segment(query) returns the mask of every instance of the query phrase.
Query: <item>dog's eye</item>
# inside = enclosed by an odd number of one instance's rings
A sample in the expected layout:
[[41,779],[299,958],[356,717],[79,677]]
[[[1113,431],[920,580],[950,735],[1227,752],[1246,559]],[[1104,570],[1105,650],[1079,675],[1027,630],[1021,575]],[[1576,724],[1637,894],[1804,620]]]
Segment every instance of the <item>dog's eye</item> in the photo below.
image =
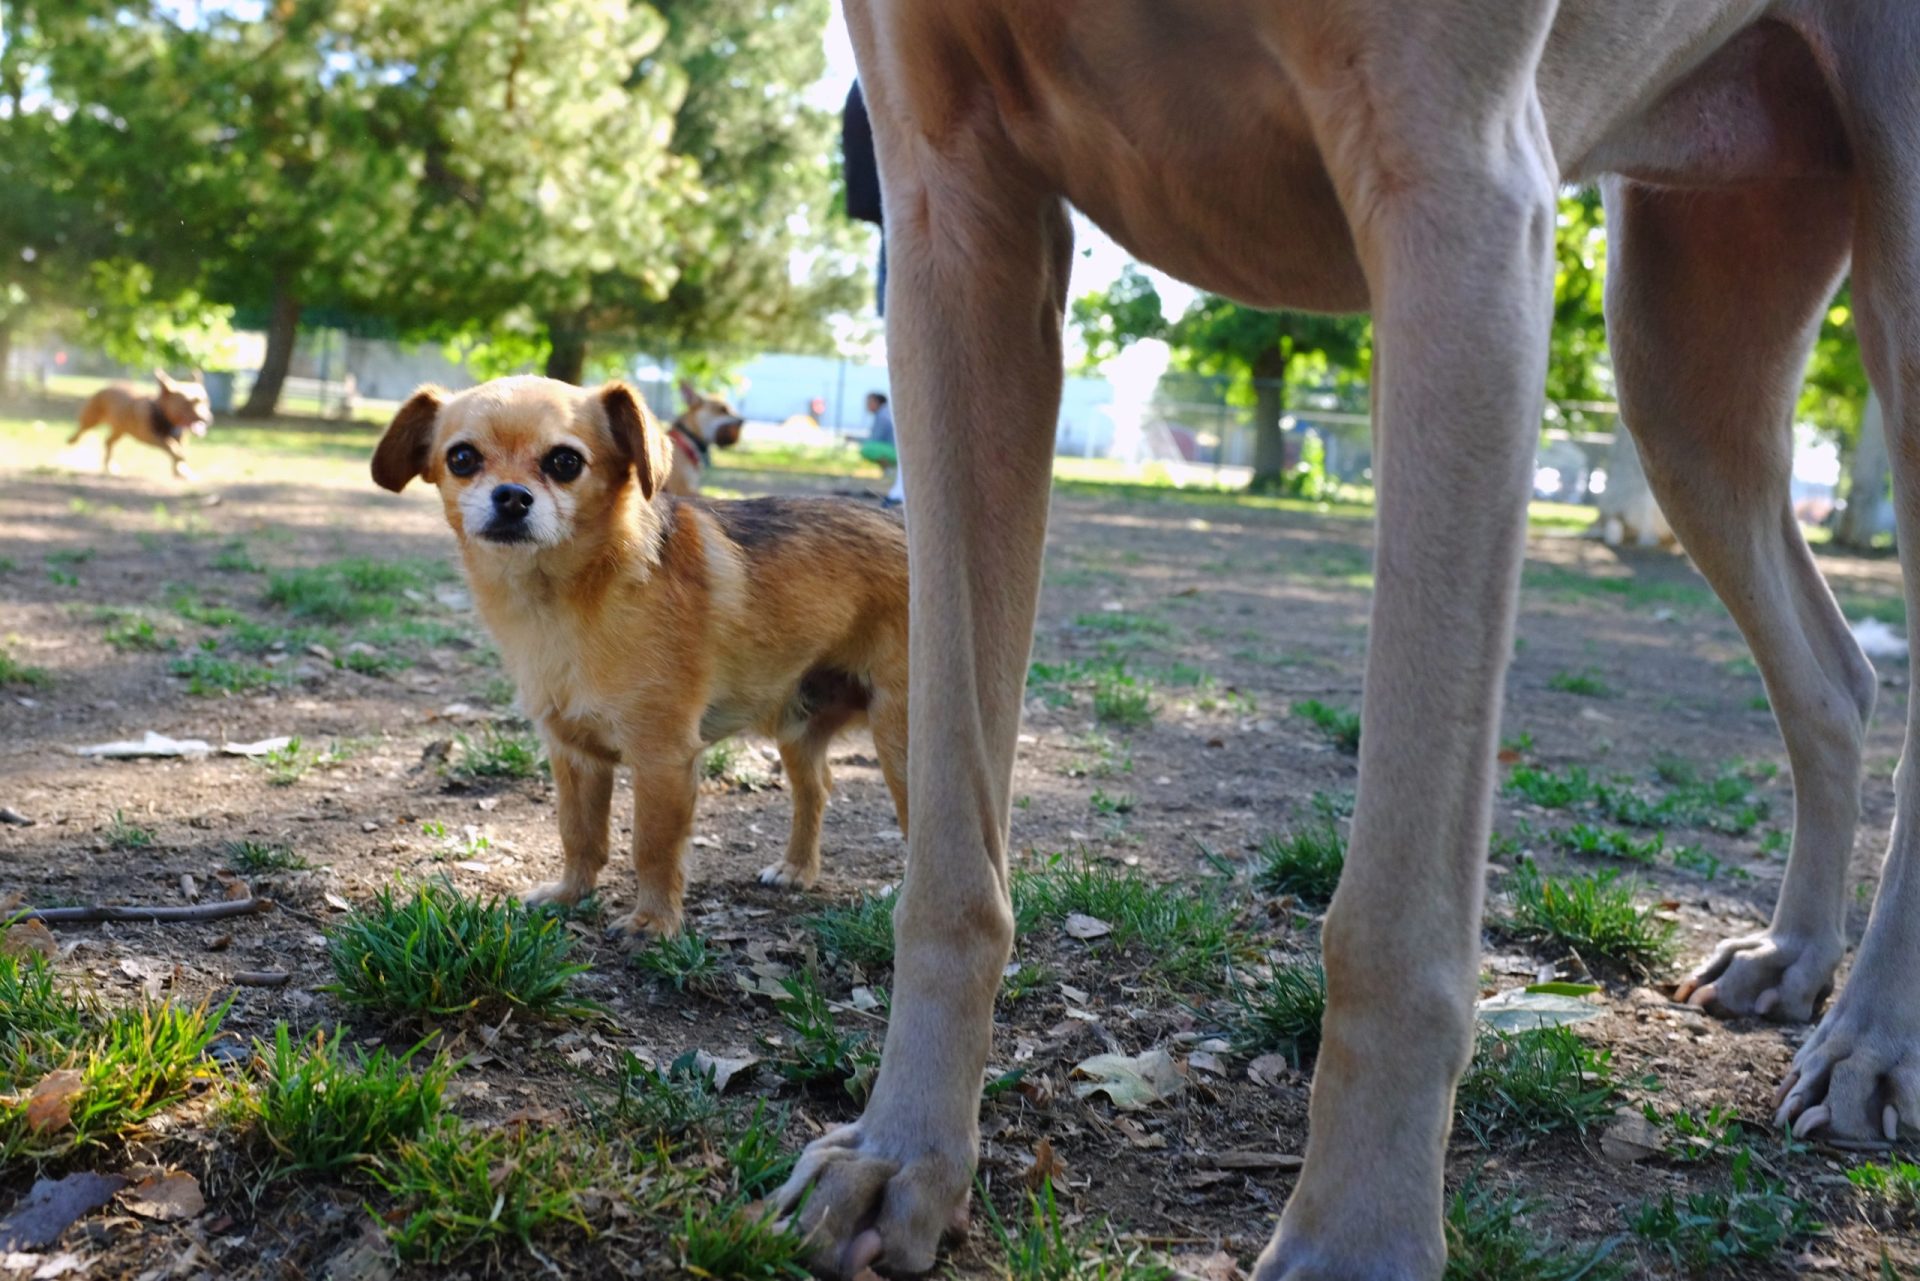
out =
[[562,483],[570,482],[578,477],[586,463],[580,452],[569,447],[559,446],[550,451],[542,461],[542,470],[551,478]]
[[480,468],[482,459],[478,451],[470,445],[460,444],[449,450],[447,457],[447,467],[454,476],[462,478],[473,476]]

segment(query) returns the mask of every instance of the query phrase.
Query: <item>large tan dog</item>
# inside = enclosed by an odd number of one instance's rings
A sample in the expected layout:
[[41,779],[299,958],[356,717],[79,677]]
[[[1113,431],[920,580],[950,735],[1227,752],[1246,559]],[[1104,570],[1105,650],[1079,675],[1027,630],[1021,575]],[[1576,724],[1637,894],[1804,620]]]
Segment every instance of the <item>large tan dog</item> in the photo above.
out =
[[831,740],[850,724],[868,722],[902,828],[906,829],[907,589],[905,537],[899,521],[862,505],[825,499],[685,500],[664,492],[672,446],[632,390],[617,381],[595,392],[545,378],[514,376],[451,395],[431,386],[417,391],[394,418],[371,460],[374,481],[397,493],[418,475],[438,487],[482,617],[548,749],[555,781],[564,868],[560,881],[532,891],[528,901],[574,904],[591,892],[607,856],[614,767],[624,762],[634,775],[633,861],[640,880],[637,905],[617,929],[670,935],[678,931],[701,757],[704,747],[747,729],[775,738],[795,807],[787,856],[760,873],[765,883],[810,887],[819,876],[822,817],[831,783],[825,756]]
[[[967,1198],[996,983],[1012,937],[1006,857],[1009,785],[1045,530],[1070,250],[1069,199],[1139,257],[1198,285],[1257,305],[1373,313],[1378,345],[1375,427],[1379,517],[1357,810],[1347,871],[1323,931],[1330,998],[1305,1166],[1256,1277],[1404,1279],[1440,1276],[1442,1169],[1454,1084],[1469,1056],[1492,781],[1548,345],[1557,189],[1564,181],[1603,180],[1610,227],[1609,308],[1621,402],[1672,525],[1749,637],[1787,739],[1796,790],[1793,856],[1771,929],[1727,944],[1684,989],[1712,1010],[1809,1019],[1840,961],[1863,732],[1876,683],[1809,557],[1787,503],[1796,372],[1849,260],[1865,363],[1888,412],[1904,546],[1920,538],[1920,4],[1890,0],[848,0],[846,8],[882,167],[889,258],[888,339],[913,515],[912,850],[895,914],[899,956],[884,1061],[863,1118],[811,1145],[781,1196],[812,1229],[819,1268],[923,1270]],[[1798,1130],[1865,1142],[1920,1120],[1920,783],[1915,713],[1888,870],[1848,987],[1798,1054],[1781,1109]]]
[[208,394],[197,375],[186,381],[176,381],[156,368],[157,395],[143,396],[123,387],[111,386],[99,390],[83,404],[76,431],[67,443],[74,444],[91,428],[105,423],[108,430],[103,452],[102,471],[111,472],[113,449],[120,438],[126,435],[168,453],[174,477],[191,479],[192,473],[186,464],[185,443],[186,435],[204,436],[212,421]]

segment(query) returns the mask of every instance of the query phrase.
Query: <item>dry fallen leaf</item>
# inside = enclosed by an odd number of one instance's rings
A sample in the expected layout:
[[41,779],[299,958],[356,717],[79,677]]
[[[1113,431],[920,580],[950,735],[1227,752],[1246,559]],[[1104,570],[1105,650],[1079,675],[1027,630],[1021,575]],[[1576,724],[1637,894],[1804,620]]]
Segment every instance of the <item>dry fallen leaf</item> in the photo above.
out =
[[198,1216],[205,1208],[204,1198],[195,1176],[182,1171],[145,1179],[123,1195],[123,1202],[128,1210],[137,1215],[163,1222],[184,1221]]
[[1128,1111],[1140,1110],[1178,1095],[1186,1086],[1185,1076],[1165,1049],[1155,1048],[1136,1056],[1113,1054],[1096,1055],[1076,1064],[1074,1074],[1092,1078],[1075,1086],[1075,1096],[1085,1099],[1096,1093],[1106,1093],[1117,1108]]
[[1072,913],[1067,916],[1064,927],[1066,933],[1074,939],[1089,940],[1112,934],[1112,927],[1108,922],[1089,915],[1078,913]]
[[34,1135],[63,1130],[71,1124],[71,1103],[85,1090],[84,1076],[77,1070],[63,1069],[48,1074],[34,1088],[29,1098],[26,1113],[28,1128]]
[[1617,1164],[1630,1164],[1659,1154],[1664,1150],[1665,1142],[1659,1128],[1639,1112],[1622,1110],[1602,1133],[1600,1144],[1602,1156],[1610,1162]]
[[44,922],[36,919],[21,922],[7,928],[0,936],[0,954],[15,956],[34,954],[50,960],[58,956],[59,946],[56,938]]
[[1055,1151],[1049,1139],[1043,1138],[1038,1141],[1022,1177],[1027,1189],[1037,1192],[1050,1183],[1057,1188],[1065,1187],[1066,1167]]
[[1268,1088],[1275,1088],[1282,1084],[1290,1070],[1290,1063],[1286,1056],[1278,1054],[1262,1054],[1248,1063],[1247,1076],[1252,1083]]
[[759,1062],[757,1057],[729,1058],[711,1055],[703,1050],[696,1050],[694,1061],[696,1074],[711,1074],[715,1093],[724,1093],[729,1083],[736,1076]]

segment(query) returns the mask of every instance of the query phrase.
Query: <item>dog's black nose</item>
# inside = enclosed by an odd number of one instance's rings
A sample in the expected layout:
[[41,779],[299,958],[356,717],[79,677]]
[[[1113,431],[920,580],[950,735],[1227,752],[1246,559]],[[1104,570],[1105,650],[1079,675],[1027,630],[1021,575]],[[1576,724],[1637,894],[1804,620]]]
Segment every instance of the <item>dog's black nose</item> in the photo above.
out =
[[491,496],[492,505],[498,518],[508,520],[518,520],[525,517],[533,505],[534,497],[530,490],[523,486],[515,484],[501,484],[494,489]]

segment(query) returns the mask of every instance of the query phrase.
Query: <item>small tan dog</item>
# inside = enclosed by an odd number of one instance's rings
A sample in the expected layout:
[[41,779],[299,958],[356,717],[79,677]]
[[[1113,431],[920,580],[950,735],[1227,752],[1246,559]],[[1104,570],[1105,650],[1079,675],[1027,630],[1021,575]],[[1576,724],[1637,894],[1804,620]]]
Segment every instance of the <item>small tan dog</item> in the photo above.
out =
[[439,488],[480,612],[549,751],[557,792],[564,871],[559,881],[528,893],[528,902],[574,904],[591,892],[607,856],[614,766],[624,762],[634,773],[633,857],[640,884],[638,905],[617,929],[670,935],[678,931],[701,755],[705,747],[747,729],[775,738],[795,803],[787,857],[760,873],[763,883],[808,887],[819,877],[821,819],[831,784],[825,751],[842,728],[867,720],[902,829],[906,827],[908,628],[906,543],[901,523],[873,509],[823,498],[701,502],[665,492],[674,447],[630,387],[615,381],[596,391],[531,376],[500,379],[455,395],[423,387],[403,406],[375,450],[370,470],[376,483],[397,493],[418,475]]
[[738,441],[743,423],[740,416],[724,398],[701,395],[689,381],[682,380],[679,385],[685,407],[669,426],[667,434],[673,449],[672,466],[666,486],[667,492],[689,498],[698,494],[705,469],[710,465],[710,447],[730,448]]
[[184,444],[187,433],[204,437],[212,421],[208,395],[197,374],[186,381],[173,381],[165,372],[155,369],[158,395],[144,396],[118,385],[99,390],[85,402],[69,445],[76,444],[87,431],[104,423],[109,429],[104,448],[102,470],[110,473],[113,448],[121,436],[129,436],[168,453],[175,478],[191,479],[192,474],[186,463]]

